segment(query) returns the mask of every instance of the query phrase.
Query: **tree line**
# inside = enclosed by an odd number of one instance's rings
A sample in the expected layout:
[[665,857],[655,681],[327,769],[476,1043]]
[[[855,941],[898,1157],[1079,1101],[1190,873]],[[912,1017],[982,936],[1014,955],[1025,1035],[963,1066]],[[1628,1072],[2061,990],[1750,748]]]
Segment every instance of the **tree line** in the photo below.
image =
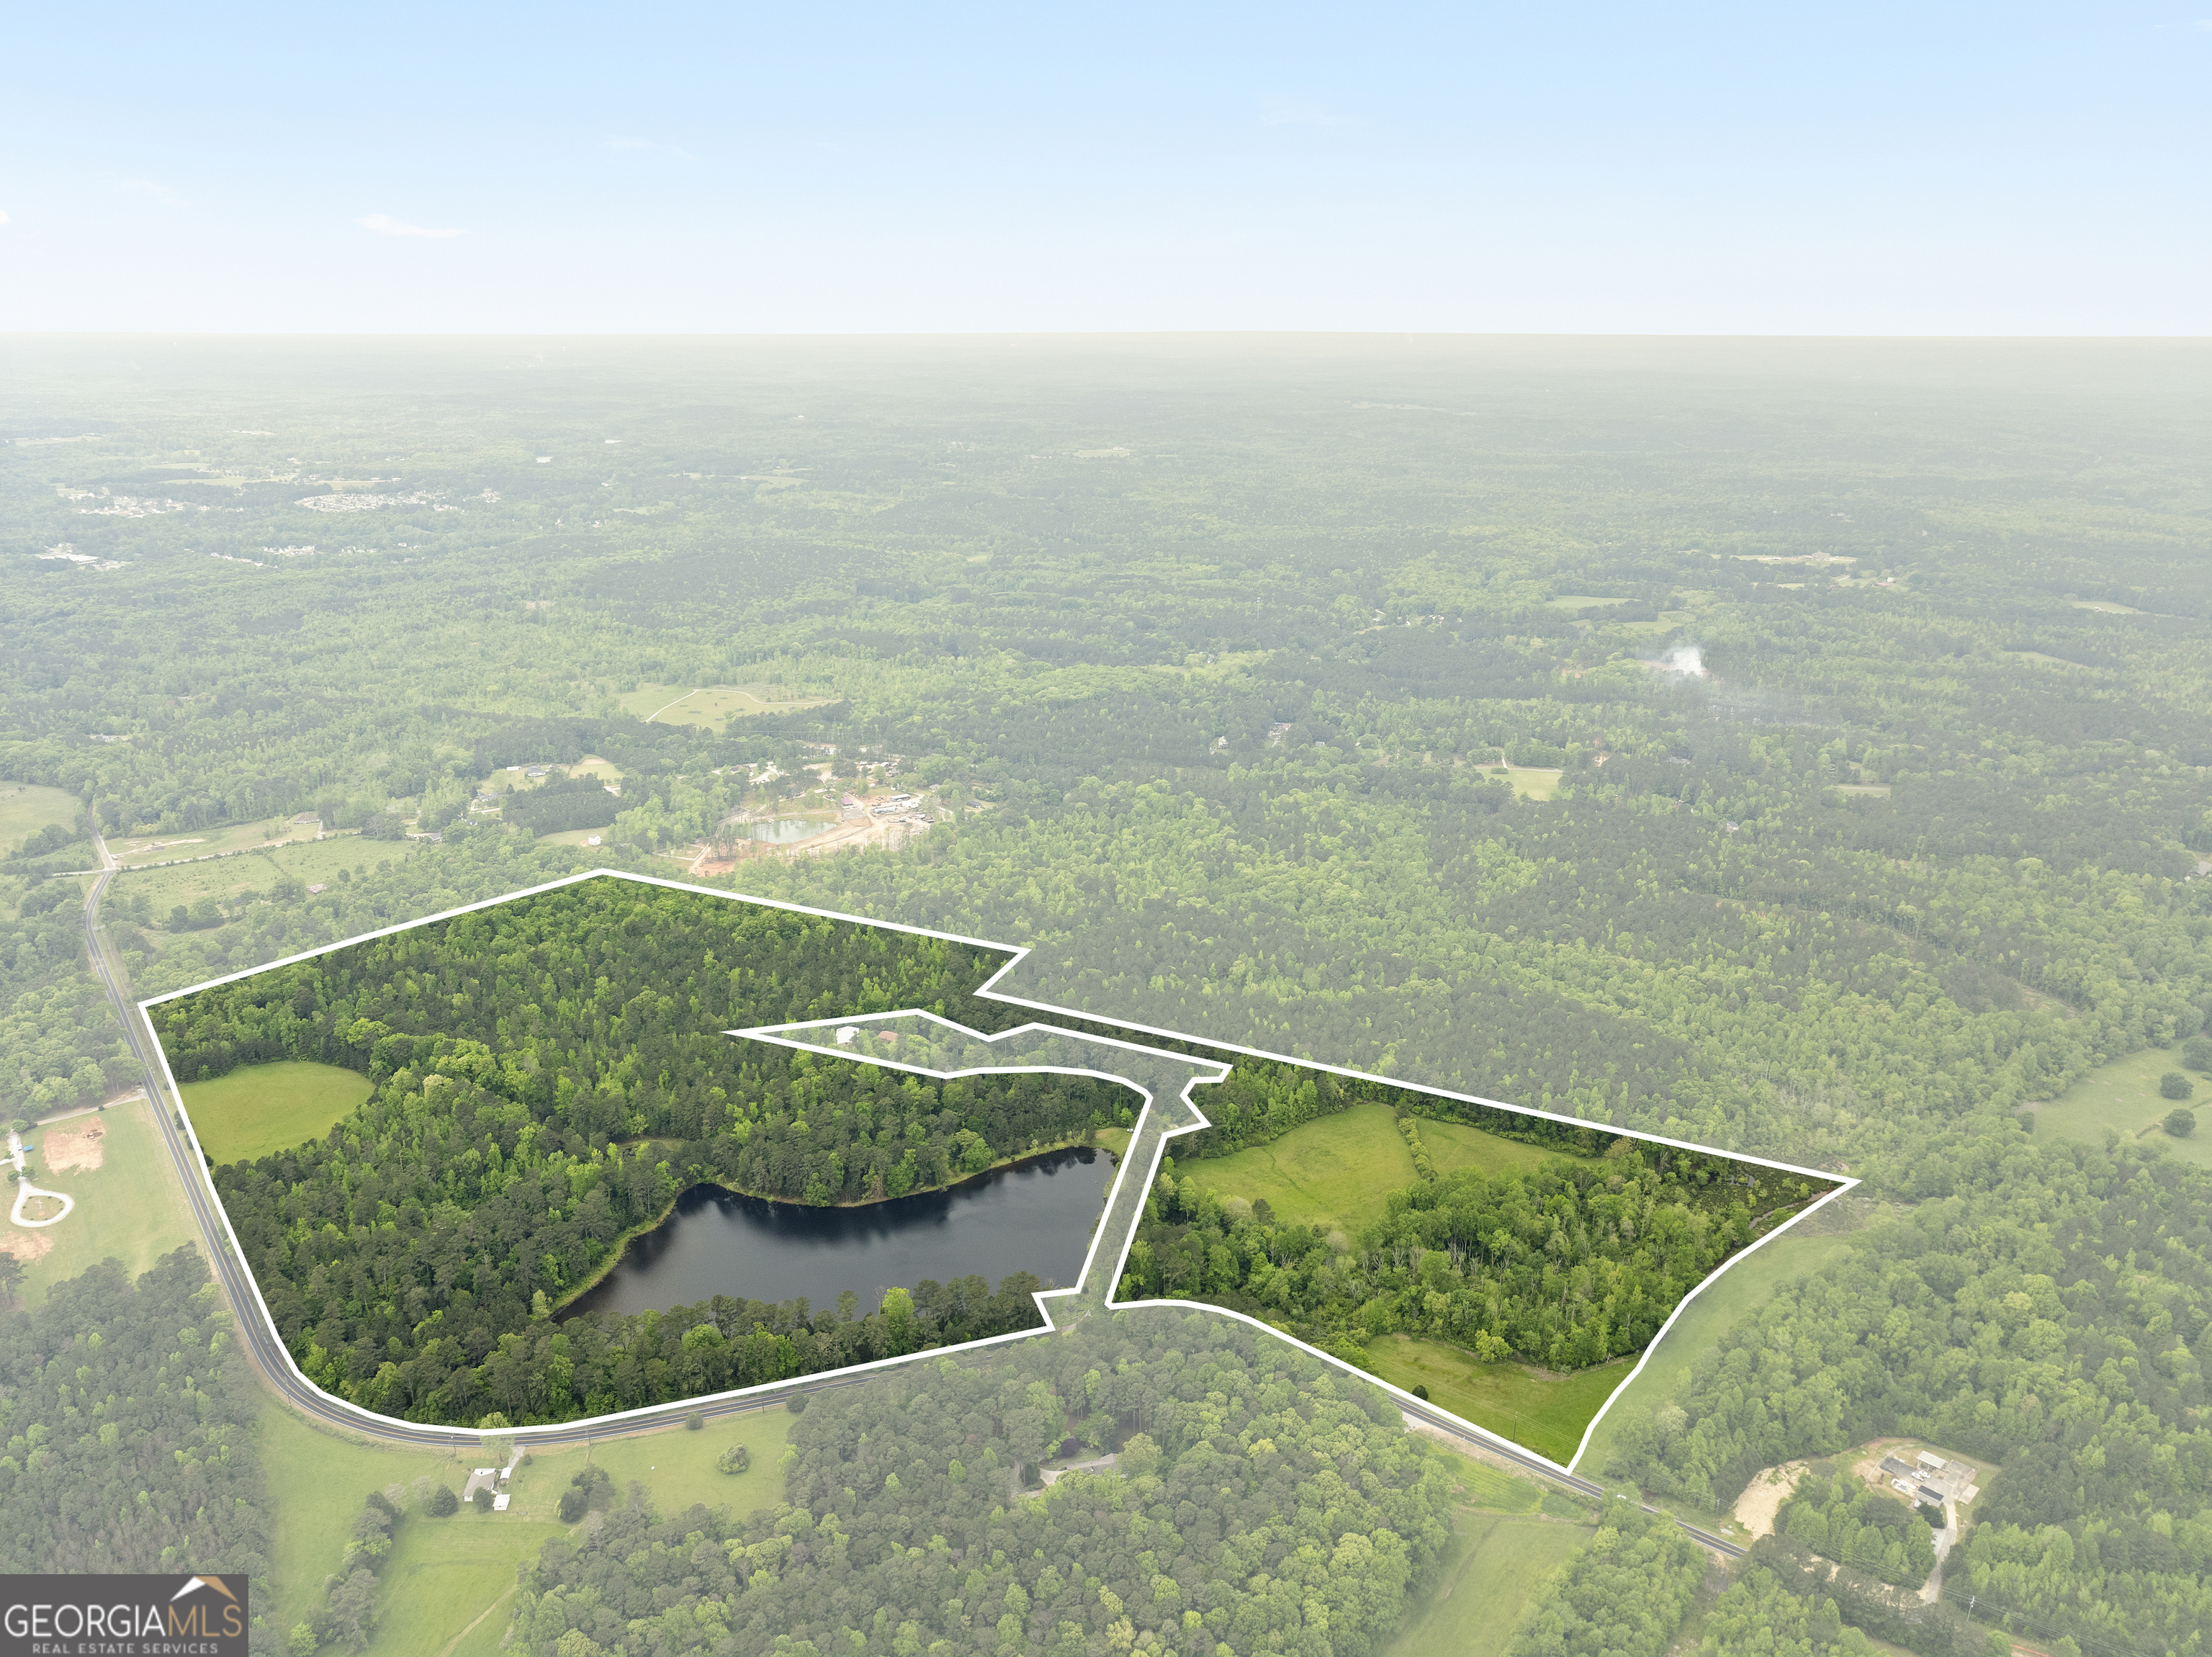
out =
[[[568,1657],[775,1648],[796,1657],[892,1657],[1017,1651],[1100,1657],[1135,1648],[1369,1655],[1394,1632],[1410,1590],[1428,1578],[1448,1537],[1450,1482],[1439,1456],[1407,1434],[1382,1395],[1227,1319],[1134,1311],[1089,1319],[1066,1336],[958,1362],[949,1357],[818,1396],[791,1430],[782,1502],[745,1516],[704,1508],[659,1514],[641,1487],[595,1531],[550,1543],[525,1575],[510,1632],[520,1650]],[[1079,1444],[1119,1451],[1111,1471],[1066,1473],[1041,1489],[1037,1464]]]
[[1388,1194],[1386,1213],[1353,1238],[1278,1222],[1269,1206],[1181,1180],[1164,1163],[1128,1256],[1122,1295],[1203,1298],[1264,1317],[1285,1319],[1306,1339],[1332,1346],[1399,1331],[1431,1335],[1468,1348],[1486,1362],[1513,1355],[1559,1371],[1584,1368],[1646,1346],[1685,1295],[1753,1235],[1811,1199],[1814,1182],[1749,1163],[1621,1139],[1598,1164],[1556,1157],[1528,1172],[1464,1169]]

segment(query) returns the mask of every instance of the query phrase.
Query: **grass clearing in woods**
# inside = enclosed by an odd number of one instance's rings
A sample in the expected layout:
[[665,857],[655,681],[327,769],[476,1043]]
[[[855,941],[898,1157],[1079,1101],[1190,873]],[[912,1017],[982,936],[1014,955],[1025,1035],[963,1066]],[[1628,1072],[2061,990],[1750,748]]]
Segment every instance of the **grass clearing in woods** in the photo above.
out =
[[203,1148],[217,1165],[255,1160],[322,1136],[368,1100],[371,1087],[368,1079],[347,1069],[307,1061],[282,1061],[239,1067],[224,1076],[182,1085],[185,1107]]
[[[1380,1105],[1363,1103],[1300,1125],[1278,1139],[1222,1157],[1177,1162],[1175,1177],[1215,1193],[1268,1202],[1279,1224],[1309,1224],[1323,1231],[1340,1227],[1349,1237],[1383,1215],[1389,1193],[1416,1184],[1414,1166],[1393,1112]],[[1472,1126],[1417,1118],[1418,1129],[1440,1175],[1473,1167],[1492,1172],[1527,1171],[1560,1154],[1508,1139]]]
[[76,796],[62,789],[21,782],[0,781],[0,855],[4,855],[24,840],[54,824],[70,827],[82,814],[82,803]]
[[1411,1609],[1399,1636],[1384,1649],[1384,1657],[1493,1657],[1504,1651],[1522,1607],[1547,1578],[1589,1541],[1593,1530],[1571,1523],[1460,1511],[1454,1514],[1453,1532],[1434,1585],[1425,1600]]
[[777,714],[800,711],[824,705],[831,698],[794,696],[779,687],[759,685],[688,688],[681,685],[647,685],[619,698],[624,711],[653,722],[684,725],[718,726],[731,718],[765,713]]
[[1407,1391],[1425,1386],[1431,1403],[1564,1465],[1572,1457],[1589,1422],[1635,1365],[1632,1355],[1583,1371],[1554,1378],[1510,1360],[1486,1364],[1463,1349],[1429,1338],[1394,1334],[1373,1337],[1368,1348],[1372,1372]]
[[[2183,1161],[2212,1166],[2212,1077],[2186,1069],[2179,1045],[2171,1048],[2147,1048],[2095,1068],[2054,1100],[2031,1106],[2037,1133],[2101,1146],[2107,1130],[2140,1148],[2156,1144]],[[2178,1105],[2196,1113],[2201,1124],[2193,1134],[2179,1138],[2166,1133],[2160,1124]],[[2160,1079],[2165,1073],[2179,1071],[2193,1084],[2193,1097],[2181,1101],[2165,1100],[2159,1092]]]

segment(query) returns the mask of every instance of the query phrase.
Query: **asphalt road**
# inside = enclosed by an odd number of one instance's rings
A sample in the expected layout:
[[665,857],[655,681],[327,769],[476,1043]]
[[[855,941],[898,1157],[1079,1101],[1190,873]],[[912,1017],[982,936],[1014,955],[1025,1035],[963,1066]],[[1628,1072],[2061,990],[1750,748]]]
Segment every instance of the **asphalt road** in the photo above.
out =
[[[386,1423],[356,1411],[314,1386],[296,1372],[266,1322],[258,1292],[244,1264],[233,1252],[210,1185],[178,1120],[154,1057],[152,1033],[121,989],[119,974],[105,948],[98,922],[98,907],[118,869],[96,828],[93,838],[103,865],[84,905],[84,929],[89,956],[102,981],[126,1040],[143,1074],[144,1082],[216,1277],[233,1310],[240,1340],[267,1386],[296,1412],[349,1435],[392,1443],[445,1450],[475,1449],[482,1435],[473,1431],[429,1425]],[[812,1393],[858,1384],[860,1378],[831,1374],[720,1404],[675,1404],[612,1425],[602,1421],[514,1429],[514,1435],[532,1447],[581,1444],[665,1429],[695,1411],[712,1419],[773,1407],[796,1393]],[[1559,1471],[1542,1459],[1505,1443],[1473,1437],[1455,1418],[1414,1400],[1401,1400],[1406,1413],[1452,1437],[1593,1502],[1605,1500],[1611,1494],[1600,1483]],[[1674,1523],[1699,1543],[1731,1558],[1743,1556],[1744,1547],[1676,1519]],[[1663,1511],[1644,1503],[1644,1512]]]

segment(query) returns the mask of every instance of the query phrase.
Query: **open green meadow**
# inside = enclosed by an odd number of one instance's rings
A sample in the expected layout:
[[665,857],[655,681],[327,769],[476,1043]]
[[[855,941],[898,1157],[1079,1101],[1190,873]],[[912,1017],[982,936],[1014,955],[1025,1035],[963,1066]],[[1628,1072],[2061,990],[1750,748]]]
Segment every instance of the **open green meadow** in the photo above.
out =
[[[1342,1228],[1349,1236],[1383,1214],[1388,1193],[1415,1184],[1413,1161],[1392,1112],[1383,1106],[1364,1103],[1301,1125],[1274,1141],[1222,1157],[1177,1163],[1175,1177],[1224,1197],[1268,1201],[1279,1223]],[[1501,1172],[1528,1169],[1558,1154],[1464,1124],[1419,1118],[1418,1129],[1440,1174],[1470,1167]]]
[[623,710],[652,722],[687,725],[720,726],[732,717],[765,713],[796,712],[823,705],[830,698],[793,697],[775,687],[759,685],[687,688],[678,685],[645,685],[619,698]]
[[174,905],[189,906],[204,896],[223,903],[246,892],[268,893],[281,880],[292,879],[308,885],[336,883],[341,871],[361,872],[414,855],[422,843],[403,840],[367,840],[348,834],[298,840],[266,851],[240,851],[200,861],[125,870],[112,887],[112,897],[129,902],[143,896],[154,923],[163,923]]
[[520,1519],[514,1513],[483,1515],[465,1507],[458,1514],[442,1520],[412,1514],[399,1527],[380,1575],[376,1634],[367,1650],[374,1657],[443,1657],[448,1651],[495,1652],[506,1630],[519,1568],[551,1539],[569,1529],[556,1521]]
[[1691,1301],[1654,1349],[1642,1371],[1606,1414],[1577,1469],[1586,1477],[1604,1477],[1613,1440],[1625,1422],[1644,1419],[1683,1389],[1697,1356],[1711,1348],[1726,1331],[1761,1307],[1781,1284],[1814,1271],[1848,1249],[1851,1240],[1847,1234],[1803,1234],[1792,1230],[1735,1262]]
[[[780,1405],[688,1432],[679,1426],[635,1437],[539,1453],[514,1476],[507,1513],[484,1515],[468,1507],[445,1520],[410,1512],[398,1531],[379,1592],[380,1625],[369,1652],[397,1657],[495,1653],[504,1635],[518,1568],[552,1537],[567,1532],[556,1518],[559,1497],[587,1460],[607,1470],[621,1500],[633,1479],[646,1484],[657,1510],[673,1514],[698,1502],[744,1514],[781,1499],[781,1459],[793,1416]],[[371,1444],[325,1431],[293,1416],[272,1399],[263,1405],[258,1443],[269,1483],[273,1519],[270,1604],[280,1631],[304,1620],[341,1556],[353,1521],[370,1490],[403,1487],[426,1475],[459,1491],[474,1464],[471,1458]],[[736,1441],[749,1447],[752,1464],[744,1475],[723,1476],[714,1465],[723,1447]],[[529,1430],[515,1434],[526,1447]]]
[[1454,1513],[1453,1533],[1435,1586],[1425,1599],[1410,1610],[1401,1632],[1385,1649],[1385,1657],[1492,1657],[1504,1649],[1522,1609],[1542,1582],[1585,1544],[1594,1532],[1583,1525],[1480,1513],[1463,1508]]
[[1301,1125],[1275,1140],[1221,1157],[1177,1164],[1175,1176],[1222,1196],[1267,1201],[1279,1224],[1310,1224],[1322,1230],[1338,1227],[1351,1235],[1383,1214],[1386,1196],[1415,1183],[1412,1157],[1389,1111],[1380,1105],[1361,1104]]
[[[460,1490],[467,1474],[454,1458],[442,1453],[365,1442],[313,1427],[264,1394],[259,1415],[257,1447],[269,1488],[273,1583],[265,1590],[257,1582],[256,1596],[281,1632],[307,1617],[327,1575],[337,1568],[353,1523],[369,1492],[427,1475]],[[441,1521],[411,1518],[401,1530],[436,1526]],[[494,1522],[471,1509],[456,1519]]]
[[[35,1184],[73,1197],[76,1206],[65,1219],[37,1233],[52,1246],[27,1266],[21,1291],[28,1306],[39,1305],[52,1283],[80,1274],[105,1258],[114,1256],[135,1280],[164,1254],[197,1238],[160,1129],[142,1094],[100,1112],[74,1116],[35,1130],[30,1167]],[[100,1167],[50,1172],[42,1154],[50,1131],[79,1132],[95,1121],[102,1130]],[[7,1225],[0,1214],[0,1226],[21,1238],[27,1234]]]
[[217,1165],[254,1160],[320,1136],[365,1102],[371,1090],[368,1079],[343,1068],[305,1061],[287,1061],[240,1067],[222,1077],[182,1086],[186,1111],[204,1148]]
[[1468,1124],[1417,1118],[1417,1128],[1440,1176],[1471,1167],[1493,1173],[1531,1170],[1551,1160],[1568,1154],[1516,1142]]
[[316,830],[311,825],[296,825],[285,818],[228,825],[166,836],[158,834],[110,838],[109,848],[125,868],[210,856],[315,838]]
[[[2178,1046],[2166,1049],[2148,1048],[2094,1069],[2053,1101],[2032,1106],[2037,1132],[2101,1146],[2107,1130],[2141,1146],[2159,1145],[2175,1156],[2199,1164],[2212,1165],[2212,1079],[2185,1069]],[[2197,1114],[2201,1126],[2189,1136],[2179,1138],[2166,1134],[2159,1124],[2179,1104]],[[2160,1076],[2172,1070],[2184,1073],[2193,1084],[2194,1096],[2184,1101],[2166,1100],[2159,1093]]]
[[59,789],[19,782],[0,781],[0,856],[8,852],[25,839],[52,824],[70,825],[81,815],[81,802],[75,795]]
[[1431,1403],[1564,1465],[1573,1454],[1589,1421],[1633,1367],[1633,1358],[1625,1358],[1555,1379],[1510,1360],[1486,1364],[1464,1349],[1434,1339],[1395,1334],[1374,1337],[1369,1347],[1371,1368],[1378,1376],[1406,1390],[1425,1385]]
[[1492,1464],[1454,1451],[1431,1440],[1437,1453],[1449,1457],[1462,1501],[1470,1508],[1514,1514],[1527,1514],[1537,1512],[1545,1493],[1532,1482],[1508,1472]]
[[[562,1490],[587,1460],[609,1472],[618,1498],[633,1479],[646,1485],[659,1512],[672,1515],[696,1503],[728,1507],[738,1516],[782,1500],[781,1460],[790,1428],[796,1419],[780,1403],[772,1408],[711,1420],[697,1433],[678,1427],[538,1455],[529,1470],[531,1516],[551,1516]],[[744,1474],[722,1475],[714,1464],[724,1448],[730,1444],[744,1444],[750,1453],[750,1465]]]

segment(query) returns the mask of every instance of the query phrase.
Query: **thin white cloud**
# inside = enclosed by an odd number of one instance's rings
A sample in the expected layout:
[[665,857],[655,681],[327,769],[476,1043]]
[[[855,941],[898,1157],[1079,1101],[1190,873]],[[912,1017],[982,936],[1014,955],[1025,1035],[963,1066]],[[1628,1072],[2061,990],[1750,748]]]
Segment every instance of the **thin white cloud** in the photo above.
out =
[[358,221],[363,227],[379,235],[393,237],[441,240],[457,237],[465,233],[460,228],[433,228],[420,227],[399,221],[384,214],[371,214]]
[[5,226],[11,222],[9,216],[3,210],[0,210],[0,226]]
[[694,159],[690,153],[675,145],[631,136],[617,135],[609,137],[608,147],[618,153],[656,153],[686,161]]

